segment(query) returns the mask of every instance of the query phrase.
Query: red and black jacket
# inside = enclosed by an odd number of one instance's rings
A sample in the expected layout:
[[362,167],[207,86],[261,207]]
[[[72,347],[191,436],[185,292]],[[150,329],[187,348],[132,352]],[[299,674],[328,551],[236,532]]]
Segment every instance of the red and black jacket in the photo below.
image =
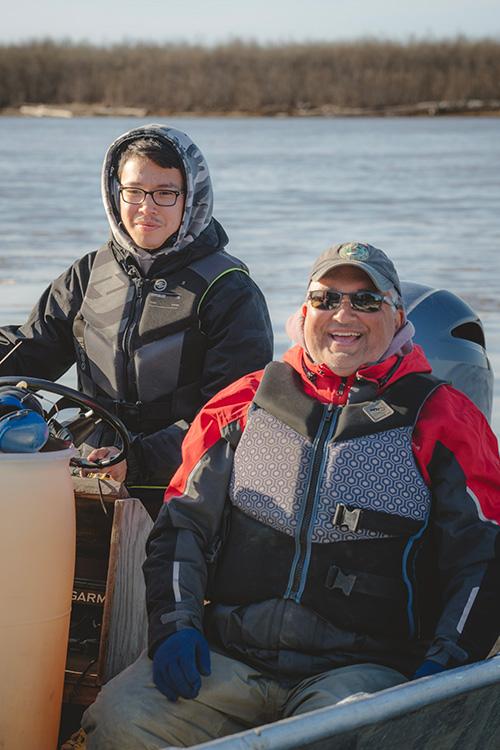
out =
[[428,364],[419,348],[403,358],[395,356],[343,379],[310,361],[299,346],[285,355],[286,365],[273,363],[266,370],[244,377],[212,399],[196,419],[183,446],[184,461],[168,489],[165,504],[150,538],[145,571],[147,585],[151,650],[173,631],[188,626],[204,629],[214,647],[271,673],[300,677],[336,666],[368,661],[382,663],[410,674],[425,655],[446,667],[484,658],[498,635],[500,612],[498,599],[500,494],[497,444],[484,418],[464,395],[430,377]]

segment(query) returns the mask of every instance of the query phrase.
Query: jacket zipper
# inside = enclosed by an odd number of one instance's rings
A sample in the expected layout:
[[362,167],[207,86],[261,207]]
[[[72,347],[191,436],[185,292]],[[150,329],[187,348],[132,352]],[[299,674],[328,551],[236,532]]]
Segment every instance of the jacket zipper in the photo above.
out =
[[343,377],[339,385],[337,391],[337,395],[341,397],[344,393],[346,388],[347,381],[347,377]]
[[[338,416],[338,410],[334,410],[336,405],[332,402],[327,405],[318,433],[311,472],[303,517],[296,538],[296,552],[295,559],[292,565],[293,571],[291,584],[289,584],[286,596],[293,599],[299,604],[301,596],[301,580],[308,551],[307,540],[312,520],[317,491],[317,486],[323,461],[323,456],[325,444],[337,422]],[[336,419],[331,423],[335,413]]]
[[[134,334],[138,323],[140,309],[142,305],[142,293],[144,282],[140,276],[128,273],[134,286],[135,292],[132,313],[129,317],[129,321],[124,334],[123,343],[123,349],[125,357],[124,367],[125,371],[125,376],[129,383],[131,382],[128,371],[130,363],[133,357],[132,340]],[[134,393],[133,396],[129,390],[132,399],[137,399],[137,391],[135,388],[135,378],[134,381]]]

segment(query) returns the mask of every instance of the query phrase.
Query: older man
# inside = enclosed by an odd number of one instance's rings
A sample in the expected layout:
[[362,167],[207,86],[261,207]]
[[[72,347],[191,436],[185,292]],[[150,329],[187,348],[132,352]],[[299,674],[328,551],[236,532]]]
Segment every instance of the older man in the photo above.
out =
[[205,406],[185,439],[183,464],[172,481],[151,537],[145,569],[150,627],[150,652],[106,687],[84,718],[90,748],[154,748],[189,745],[342,701],[358,693],[368,693],[486,657],[499,632],[500,466],[496,441],[481,413],[464,395],[433,377],[422,350],[411,345],[411,326],[406,323],[397,272],[385,253],[367,244],[350,243],[329,248],[314,264],[302,313],[304,346],[294,346],[284,358],[224,389]]

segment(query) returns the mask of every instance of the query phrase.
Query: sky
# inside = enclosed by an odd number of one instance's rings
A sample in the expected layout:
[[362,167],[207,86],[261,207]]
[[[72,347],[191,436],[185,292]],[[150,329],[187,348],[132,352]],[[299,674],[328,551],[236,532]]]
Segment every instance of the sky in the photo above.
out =
[[149,41],[157,42],[178,41],[213,45],[238,38],[266,43],[344,40],[372,37],[405,41],[412,37],[438,39],[464,35],[470,38],[489,37],[500,39],[500,0],[280,0],[143,0],[17,0],[4,4],[0,28],[0,44],[44,38],[62,39],[103,44],[118,42]]

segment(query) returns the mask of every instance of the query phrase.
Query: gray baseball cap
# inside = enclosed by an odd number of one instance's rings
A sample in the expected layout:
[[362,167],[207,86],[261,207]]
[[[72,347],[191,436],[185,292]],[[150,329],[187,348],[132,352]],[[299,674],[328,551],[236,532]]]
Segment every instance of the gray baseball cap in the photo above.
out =
[[401,284],[396,270],[393,263],[383,251],[369,244],[354,242],[349,242],[336,245],[329,248],[318,257],[314,264],[308,282],[320,280],[324,275],[341,266],[351,266],[358,267],[366,273],[381,293],[394,288],[401,297]]

